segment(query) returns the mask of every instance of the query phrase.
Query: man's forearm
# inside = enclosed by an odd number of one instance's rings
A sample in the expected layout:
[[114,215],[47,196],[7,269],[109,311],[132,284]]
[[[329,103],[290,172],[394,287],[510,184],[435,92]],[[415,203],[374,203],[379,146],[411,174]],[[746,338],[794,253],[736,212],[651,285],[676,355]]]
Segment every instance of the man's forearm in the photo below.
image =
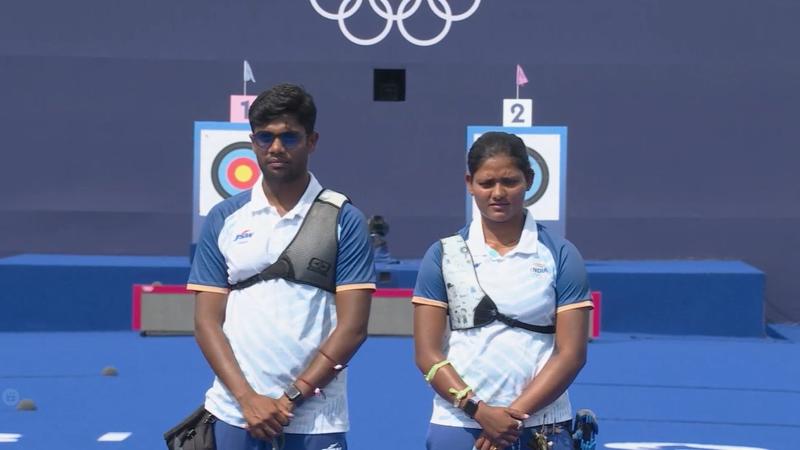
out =
[[298,377],[296,385],[305,396],[313,395],[317,388],[321,389],[333,380],[344,367],[367,338],[368,323],[371,297],[371,291],[358,289],[341,292],[337,292],[335,299],[337,315],[337,326],[321,345],[309,364]]
[[346,327],[337,326],[328,338],[324,341],[319,350],[314,356],[311,362],[299,376],[297,386],[306,397],[313,395],[316,388],[322,388],[332,381],[345,366],[367,338],[366,327]]
[[232,349],[221,327],[215,324],[197,324],[195,335],[198,345],[215,374],[238,401],[250,394],[255,393],[245,378],[236,360]]

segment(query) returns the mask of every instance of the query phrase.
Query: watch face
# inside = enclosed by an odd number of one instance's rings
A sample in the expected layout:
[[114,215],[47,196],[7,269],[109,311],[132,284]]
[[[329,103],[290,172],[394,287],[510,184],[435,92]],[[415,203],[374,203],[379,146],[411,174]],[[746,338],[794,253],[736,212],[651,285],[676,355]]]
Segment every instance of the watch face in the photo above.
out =
[[302,394],[293,383],[286,389],[285,393],[288,399],[293,402],[297,400],[302,398]]
[[477,412],[478,404],[478,403],[471,399],[468,399],[463,408],[463,410],[470,418],[474,418],[475,413]]

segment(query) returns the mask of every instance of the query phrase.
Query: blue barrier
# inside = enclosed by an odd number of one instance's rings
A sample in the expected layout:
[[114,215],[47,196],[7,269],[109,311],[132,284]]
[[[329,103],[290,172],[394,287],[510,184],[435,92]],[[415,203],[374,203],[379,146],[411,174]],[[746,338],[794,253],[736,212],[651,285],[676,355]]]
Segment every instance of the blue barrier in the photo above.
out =
[[[763,272],[743,262],[710,260],[677,261],[587,261],[587,268],[593,290],[601,291],[603,296],[601,331],[678,335],[763,336],[765,329],[763,306],[765,279]],[[134,284],[146,284],[158,281],[164,284],[184,284],[188,276],[189,260],[183,257],[42,255],[18,255],[0,260],[0,331],[125,330],[131,327],[131,289]],[[411,288],[415,283],[419,260],[403,260],[396,264],[377,264],[379,286],[385,288]]]
[[0,331],[54,331],[119,330],[130,329],[131,319],[131,294],[133,284],[160,282],[166,284],[184,284],[188,276],[189,262],[187,257],[149,256],[105,256],[25,254],[0,259]]
[[587,261],[587,269],[593,289],[603,292],[603,314],[601,327],[602,331],[683,335],[748,336],[760,337],[765,335],[764,301],[765,273],[741,261],[697,260],[678,261]]

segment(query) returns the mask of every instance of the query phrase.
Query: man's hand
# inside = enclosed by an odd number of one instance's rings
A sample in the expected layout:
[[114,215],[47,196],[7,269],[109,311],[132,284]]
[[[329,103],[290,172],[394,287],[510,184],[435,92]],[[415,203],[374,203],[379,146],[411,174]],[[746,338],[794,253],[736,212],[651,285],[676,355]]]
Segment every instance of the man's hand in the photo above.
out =
[[493,407],[481,402],[475,415],[475,420],[481,425],[483,432],[480,437],[476,440],[475,447],[479,450],[492,450],[501,449],[510,446],[518,439],[522,432],[522,422],[530,416],[513,408]]
[[239,401],[240,405],[246,424],[246,428],[253,437],[264,440],[270,440],[282,434],[283,428],[288,425],[290,420],[293,416],[292,411],[292,406],[286,405],[292,403],[287,400],[280,399],[276,400],[256,393],[252,393],[242,397]]
[[291,414],[293,411],[296,405],[284,394],[278,400],[278,401],[284,408],[286,410]]

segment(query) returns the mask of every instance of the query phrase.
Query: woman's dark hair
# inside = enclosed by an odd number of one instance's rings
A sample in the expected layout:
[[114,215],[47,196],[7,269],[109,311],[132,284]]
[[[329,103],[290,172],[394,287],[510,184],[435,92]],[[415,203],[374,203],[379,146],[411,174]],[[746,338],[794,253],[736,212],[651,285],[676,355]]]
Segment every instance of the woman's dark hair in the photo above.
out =
[[250,107],[248,117],[252,130],[265,125],[285,115],[289,115],[295,117],[309,135],[314,131],[317,110],[312,96],[300,86],[289,84],[278,84],[258,96]]
[[532,180],[534,174],[528,157],[527,148],[522,139],[515,135],[509,133],[492,131],[483,134],[475,141],[469,150],[467,163],[470,176],[473,175],[478,171],[486,159],[500,155],[504,155],[510,157],[517,168],[522,171],[528,181]]

